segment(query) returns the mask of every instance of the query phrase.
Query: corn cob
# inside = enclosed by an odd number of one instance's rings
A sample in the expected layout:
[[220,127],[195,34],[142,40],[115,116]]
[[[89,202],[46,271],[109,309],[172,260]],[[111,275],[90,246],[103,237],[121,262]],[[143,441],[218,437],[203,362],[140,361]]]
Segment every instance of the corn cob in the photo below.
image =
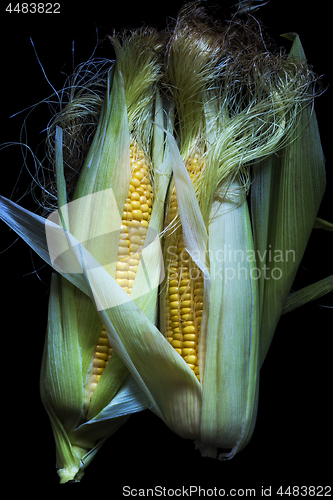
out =
[[[122,218],[122,222],[120,233],[117,262],[116,267],[116,280],[121,287],[130,295],[139,263],[141,251],[143,247],[152,210],[153,199],[151,186],[149,176],[149,167],[143,151],[133,141],[130,146],[130,158],[131,178],[128,195],[125,202]],[[93,366],[91,392],[91,398],[99,380],[112,354],[113,349],[110,345],[104,325],[93,356]]]
[[[167,282],[166,305],[166,337],[169,342],[182,357],[200,381],[198,357],[198,347],[203,306],[203,289],[204,283],[202,271],[195,264],[185,248],[182,233],[182,227],[178,227],[171,236],[167,247],[176,249],[168,265],[169,274]],[[199,154],[187,159],[186,166],[193,183],[199,179],[203,164],[199,159]],[[178,212],[176,190],[173,186],[170,204],[167,212],[166,221],[167,228],[177,216]]]
[[105,327],[103,327],[101,334],[99,338],[93,358],[93,370],[91,390],[91,397],[94,390],[112,354],[113,350],[108,340],[107,333]]
[[138,266],[140,257],[140,249],[142,249],[146,235],[152,209],[152,189],[149,178],[148,167],[144,154],[136,145],[132,144],[130,150],[131,178],[128,195],[125,202],[120,233],[116,279],[119,285],[130,295]]

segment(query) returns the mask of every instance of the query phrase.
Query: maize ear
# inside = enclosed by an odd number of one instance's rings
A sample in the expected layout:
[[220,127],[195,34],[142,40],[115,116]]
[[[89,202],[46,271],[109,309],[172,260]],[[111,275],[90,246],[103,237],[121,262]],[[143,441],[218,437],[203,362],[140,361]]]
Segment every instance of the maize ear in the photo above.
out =
[[[153,194],[152,187],[150,183],[148,163],[142,150],[136,145],[133,142],[130,147],[130,159],[131,179],[128,192],[123,211],[120,231],[118,252],[116,268],[116,281],[127,294],[130,295],[139,264],[141,251],[144,245],[152,210],[153,200]],[[105,328],[103,328],[93,356],[93,364],[91,388],[91,397],[102,375],[111,356],[113,350],[109,342]]]
[[[91,252],[91,258],[99,259],[118,287],[128,296],[132,294],[134,284],[139,278],[140,262],[153,210],[153,189],[151,179],[151,165],[147,152],[150,148],[153,136],[151,113],[155,113],[156,122],[160,122],[156,87],[158,68],[158,52],[147,50],[143,53],[140,48],[143,38],[145,47],[154,43],[155,33],[134,33],[127,39],[123,40],[123,45],[113,39],[117,54],[116,66],[109,74],[106,95],[96,132],[78,180],[71,203],[67,204],[67,199],[62,157],[62,131],[57,128],[56,143],[56,164],[59,216],[62,226],[66,229],[69,240],[74,242],[76,248]],[[70,377],[77,385],[76,394],[83,394],[83,400],[75,398],[69,406],[65,396],[56,401],[45,390],[45,383],[53,374],[47,351],[44,357],[41,389],[45,406],[50,416],[57,445],[57,467],[62,483],[73,477],[78,481],[82,476],[82,472],[106,438],[125,422],[131,412],[139,411],[146,406],[147,400],[128,376],[128,370],[114,350],[105,328],[94,307],[94,295],[85,287],[81,278],[80,290],[69,287],[67,301],[72,325],[63,335],[69,336],[77,352],[76,363],[72,364],[73,372]],[[157,289],[156,284],[142,309],[152,316],[156,316],[156,299]],[[154,216],[155,225],[162,221],[163,193]],[[158,131],[161,140],[154,139],[154,150],[163,155],[164,139]],[[58,431],[58,418],[64,429],[67,445],[63,446]],[[127,75],[127,67],[132,67],[131,57],[137,66],[136,78]],[[60,279],[60,287],[54,289],[53,295],[59,295],[64,283]],[[52,332],[52,338],[59,335],[56,323]],[[65,351],[60,349],[58,356],[65,362]],[[162,163],[164,159],[154,153],[156,163]],[[65,415],[61,414],[60,405],[65,408]],[[144,143],[143,147],[139,146],[139,136]],[[136,99],[131,101],[134,87]],[[61,390],[63,379],[58,375]],[[122,399],[122,393],[127,395],[127,401]],[[155,180],[158,191],[158,174]],[[81,270],[84,264],[79,257]],[[60,264],[59,272],[65,273]],[[123,205],[123,212],[117,211]],[[88,267],[87,276],[92,271]],[[117,403],[118,393],[121,403]],[[135,285],[144,290],[144,286]],[[74,276],[70,272],[66,276]]]
[[91,393],[91,397],[96,386],[108,362],[111,357],[113,349],[110,345],[108,340],[107,333],[104,327],[103,328],[95,350],[93,357],[93,369],[92,376]]
[[[169,249],[168,256],[172,254],[172,258],[165,263],[168,273],[168,278],[166,282],[166,297],[165,324],[166,338],[182,357],[200,381],[198,357],[198,350],[203,303],[203,289],[204,283],[202,271],[196,265],[186,250],[184,244],[181,226],[173,230],[169,240]],[[178,208],[176,190],[173,185],[171,196],[171,200],[167,208],[165,224],[167,228],[178,215]],[[186,164],[187,170],[192,180],[196,180],[200,175],[202,167],[198,154],[194,154],[193,158],[189,158]]]

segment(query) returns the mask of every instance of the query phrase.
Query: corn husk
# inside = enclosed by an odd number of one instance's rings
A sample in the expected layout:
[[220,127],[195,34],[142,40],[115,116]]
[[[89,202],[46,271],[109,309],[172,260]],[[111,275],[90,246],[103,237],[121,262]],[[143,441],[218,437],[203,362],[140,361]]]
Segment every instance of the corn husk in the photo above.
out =
[[[77,183],[72,200],[68,200],[63,157],[63,137],[66,132],[57,126],[55,136],[55,163],[58,210],[53,212],[45,219],[22,209],[8,200],[2,200],[0,216],[58,272],[52,278],[49,307],[48,326],[41,372],[41,398],[50,418],[56,444],[57,467],[61,482],[80,481],[85,469],[105,440],[115,432],[131,414],[149,407],[150,403],[117,353],[113,353],[92,395],[90,389],[93,354],[103,325],[96,308],[98,298],[87,285],[86,276],[90,276],[92,269],[81,262],[80,252],[84,249],[98,264],[110,276],[115,277],[121,215],[130,182],[130,162],[129,155],[130,141],[136,141],[151,159],[155,201],[151,216],[151,222],[137,275],[133,286],[131,300],[135,300],[154,324],[156,319],[158,286],[161,274],[161,253],[158,235],[162,228],[163,204],[171,170],[170,162],[165,161],[164,134],[160,127],[168,125],[163,117],[162,101],[157,88],[160,72],[159,43],[157,33],[143,30],[121,40],[113,39],[118,59],[109,72],[105,97],[96,131]],[[123,300],[129,301],[127,293]]]
[[[83,369],[84,365],[83,355],[85,354],[80,344],[80,336],[89,335],[100,323],[99,319],[86,312],[83,318],[79,315],[75,305],[76,287],[55,273],[52,277],[49,305],[48,324],[41,371],[40,384],[41,397],[50,419],[56,443],[57,468],[61,483],[69,481],[80,481],[88,465],[107,438],[123,425],[131,414],[144,409],[149,405],[147,399],[131,377],[117,355],[107,364],[108,371],[100,380],[105,392],[94,393],[88,416],[83,414],[85,403],[85,381]],[[82,319],[86,319],[88,323],[83,323]]]
[[[285,304],[312,230],[315,224],[316,217],[325,188],[325,177],[324,160],[315,113],[310,103],[301,112],[289,144],[275,155],[268,158],[254,167],[254,179],[251,189],[251,202],[256,252],[259,257],[257,262],[260,275],[259,282],[261,341],[261,364],[263,363]],[[294,42],[289,56],[300,60],[305,60],[305,55],[298,36],[293,35]],[[297,298],[301,306],[300,293]],[[295,298],[292,302],[296,304]]]
[[297,291],[289,293],[283,308],[282,313],[283,314],[290,312],[307,303],[318,299],[322,297],[328,293],[332,292],[333,288],[333,275],[332,275],[313,284],[303,288]]
[[252,278],[253,262],[242,262],[242,258],[220,261],[220,250],[227,244],[232,255],[242,255],[239,250],[247,251],[253,249],[253,243],[247,203],[244,202],[235,208],[234,203],[217,201],[212,205],[213,218],[209,228],[209,241],[211,284],[209,304],[208,330],[202,334],[206,336],[205,359],[202,388],[203,400],[201,423],[200,447],[203,454],[207,446],[229,449],[232,451],[222,453],[219,458],[230,458],[244,447],[252,435],[255,423],[258,400],[259,376],[258,354],[259,350],[259,316],[257,283]]

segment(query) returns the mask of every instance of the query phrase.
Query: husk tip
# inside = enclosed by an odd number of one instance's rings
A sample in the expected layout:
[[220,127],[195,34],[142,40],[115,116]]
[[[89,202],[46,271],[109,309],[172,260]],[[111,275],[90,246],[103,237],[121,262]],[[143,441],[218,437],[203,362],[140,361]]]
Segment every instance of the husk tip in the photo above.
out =
[[58,475],[60,479],[60,484],[81,482],[80,481],[82,476],[78,474],[79,470],[79,467],[75,466],[68,466],[70,467],[63,468],[59,468],[57,471]]
[[201,457],[214,458],[216,459],[217,457],[217,448],[212,446],[206,445],[205,444],[200,442],[200,441],[195,440],[195,449],[199,449],[200,453],[201,453]]
[[290,32],[282,34],[280,36],[289,40],[293,42],[298,36],[298,34],[294,32]]

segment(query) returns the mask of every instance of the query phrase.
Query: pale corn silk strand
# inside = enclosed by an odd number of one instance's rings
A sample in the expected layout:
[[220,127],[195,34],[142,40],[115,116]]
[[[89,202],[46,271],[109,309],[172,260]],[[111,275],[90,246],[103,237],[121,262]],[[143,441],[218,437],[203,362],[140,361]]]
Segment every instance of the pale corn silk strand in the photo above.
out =
[[[126,293],[131,294],[132,288],[139,263],[142,249],[143,248],[151,215],[153,202],[153,196],[152,187],[150,182],[149,167],[145,155],[138,145],[132,142],[130,149],[130,157],[131,179],[128,195],[126,199],[123,211],[120,232],[117,263],[116,266],[116,280]],[[93,356],[93,364],[91,390],[91,398],[96,387],[112,354],[113,349],[109,342],[105,328],[103,328]]]

